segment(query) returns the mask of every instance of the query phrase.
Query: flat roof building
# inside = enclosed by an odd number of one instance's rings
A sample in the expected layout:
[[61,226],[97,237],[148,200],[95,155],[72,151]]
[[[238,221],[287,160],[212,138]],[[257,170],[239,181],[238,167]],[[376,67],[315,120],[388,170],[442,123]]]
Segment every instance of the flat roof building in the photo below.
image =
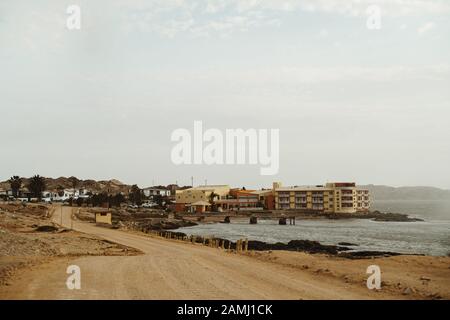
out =
[[368,211],[370,207],[370,202],[369,191],[364,189],[359,189],[354,182],[335,182],[328,183],[324,186],[305,186],[283,187],[279,186],[274,190],[275,196],[275,209],[282,210],[296,209],[299,210],[332,213],[354,213],[360,211]]
[[189,205],[195,203],[199,201],[209,202],[211,200],[211,196],[214,192],[214,200],[226,199],[230,191],[230,187],[227,185],[207,185],[205,186],[200,186],[182,190],[176,190],[175,198],[176,202],[175,210],[178,212],[185,211]]

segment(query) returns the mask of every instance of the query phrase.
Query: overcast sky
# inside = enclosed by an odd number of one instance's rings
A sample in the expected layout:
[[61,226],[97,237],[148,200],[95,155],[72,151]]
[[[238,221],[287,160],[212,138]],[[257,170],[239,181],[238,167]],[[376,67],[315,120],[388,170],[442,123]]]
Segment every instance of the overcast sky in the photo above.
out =
[[[320,184],[329,181],[355,181],[360,184],[427,185],[450,189],[450,1],[426,0],[343,1],[333,0],[163,0],[153,1],[107,0],[34,1],[2,0],[0,4],[0,132],[1,138],[0,181],[13,175],[76,176],[85,179],[116,179],[145,186],[172,183],[189,184],[192,175],[195,183],[228,184],[235,186],[268,187],[274,181],[283,181],[284,185]],[[202,120],[205,128],[276,128],[280,129],[280,168],[277,176],[260,176],[259,166],[173,165],[169,154],[174,144],[170,139],[172,131],[178,128],[193,129],[193,120]],[[72,4],[81,6],[81,30],[66,29],[67,6]],[[378,4],[381,10],[381,30],[369,30],[366,25],[368,4]]]

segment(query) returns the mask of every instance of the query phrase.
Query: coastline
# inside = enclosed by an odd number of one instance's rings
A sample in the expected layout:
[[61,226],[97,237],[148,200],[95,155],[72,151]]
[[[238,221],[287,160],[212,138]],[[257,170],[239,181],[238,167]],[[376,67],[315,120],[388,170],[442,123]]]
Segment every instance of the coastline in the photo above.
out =
[[[211,238],[218,241],[225,241],[230,248],[235,248],[236,242],[222,234],[217,236],[207,236],[193,232],[186,232],[185,227],[220,224],[225,227],[231,220],[236,221],[250,220],[257,215],[259,220],[270,220],[275,221],[280,218],[286,218],[285,212],[266,212],[256,215],[252,212],[247,213],[237,212],[226,212],[224,213],[218,213],[198,215],[184,215],[176,214],[171,217],[168,215],[163,218],[151,219],[135,221],[124,221],[120,220],[116,223],[116,227],[127,230],[128,229],[140,231],[146,233],[154,232],[169,233],[179,237],[184,237],[188,235],[195,236],[199,240],[196,242],[203,242],[207,241]],[[312,239],[297,237],[280,241],[266,241],[261,239],[249,237],[249,250],[255,250],[259,251],[268,250],[283,250],[313,253],[325,253],[352,259],[368,258],[382,256],[411,255],[428,255],[420,252],[408,252],[385,249],[360,248],[360,243],[353,241],[343,240],[334,242],[326,241],[324,245],[321,239]],[[346,215],[314,214],[296,213],[296,217],[297,221],[334,220],[348,220],[352,219],[369,220],[379,222],[408,222],[423,221],[422,219],[412,218],[405,214],[393,213],[383,213],[375,210],[374,212]],[[443,254],[439,256],[444,256],[447,254]]]
[[[251,250],[247,252],[230,251],[176,239],[167,239],[137,230],[117,230],[99,227],[92,223],[76,220],[73,223],[76,231],[64,232],[45,232],[44,236],[58,242],[67,243],[66,237],[70,235],[71,247],[82,255],[56,257],[50,252],[47,260],[33,266],[19,268],[7,276],[7,285],[0,285],[0,298],[5,299],[63,299],[67,298],[84,299],[209,299],[213,297],[220,299],[419,299],[450,299],[450,257],[414,256],[408,255],[373,257],[369,259],[349,259],[326,252],[311,253],[294,250]],[[60,210],[56,210],[51,220],[38,213],[31,212],[19,220],[14,218],[14,214],[5,212],[11,237],[23,237],[25,230],[16,227],[19,223],[35,229],[33,224],[48,225],[53,221],[64,221],[64,227],[70,226],[72,208],[63,207],[64,219],[59,219]],[[65,287],[66,269],[69,264],[79,265],[83,269],[84,288],[82,292],[70,291]],[[116,244],[128,249],[128,254],[121,251],[113,255],[104,255],[103,251],[86,252],[86,237],[91,238],[91,233],[115,251]],[[368,290],[366,286],[366,268],[374,263],[382,269],[382,290]],[[119,277],[121,281],[110,281],[111,272]],[[39,236],[33,231],[29,236]],[[143,279],[154,279],[149,283]],[[5,248],[12,247],[5,243]],[[123,290],[116,290],[118,285]]]

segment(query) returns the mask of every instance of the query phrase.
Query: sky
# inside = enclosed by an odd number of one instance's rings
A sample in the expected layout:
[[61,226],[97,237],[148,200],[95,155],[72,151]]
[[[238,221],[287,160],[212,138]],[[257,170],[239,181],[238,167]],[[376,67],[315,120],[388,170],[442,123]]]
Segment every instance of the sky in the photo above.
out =
[[[41,1],[1,0],[0,5],[0,134],[3,138],[0,149],[0,181],[13,175],[28,176],[36,174],[54,177],[74,175],[83,179],[116,179],[143,187],[155,184],[190,184],[193,175],[195,185],[205,183],[252,187],[270,187],[273,181],[281,181],[285,185],[323,184],[328,181],[355,181],[359,184],[380,184],[396,186],[433,186],[450,189],[450,1],[428,0],[297,0],[99,0]],[[260,165],[175,165],[171,160],[171,133],[180,127],[192,130],[195,120],[202,121],[204,128],[231,129],[279,129],[279,171],[275,176],[260,175]],[[66,25],[68,5],[78,5],[81,10],[81,29],[69,30]],[[368,29],[368,9],[372,4],[380,9],[380,29]]]

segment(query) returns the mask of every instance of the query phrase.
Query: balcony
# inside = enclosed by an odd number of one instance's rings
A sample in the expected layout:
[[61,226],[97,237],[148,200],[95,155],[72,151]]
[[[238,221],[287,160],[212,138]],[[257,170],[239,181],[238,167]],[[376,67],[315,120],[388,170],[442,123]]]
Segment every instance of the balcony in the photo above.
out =
[[323,204],[324,200],[322,197],[313,197],[312,199],[312,203],[317,204]]

